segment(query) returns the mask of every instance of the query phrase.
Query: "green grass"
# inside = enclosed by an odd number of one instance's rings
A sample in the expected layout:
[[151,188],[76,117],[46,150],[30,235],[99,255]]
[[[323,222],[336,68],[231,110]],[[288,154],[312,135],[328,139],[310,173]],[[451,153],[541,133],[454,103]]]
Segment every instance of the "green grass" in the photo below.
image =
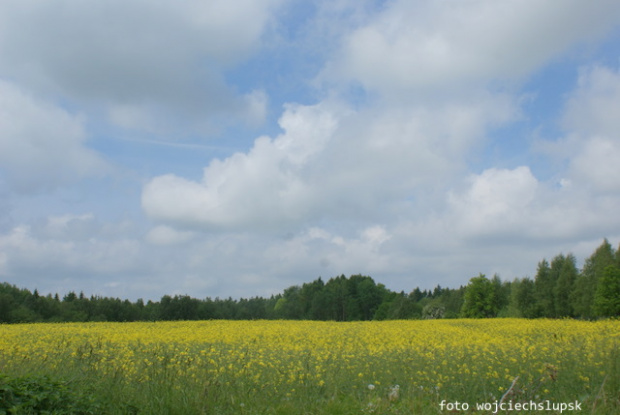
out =
[[[165,365],[153,368],[153,377],[147,382],[136,383],[125,380],[122,373],[112,376],[101,377],[87,366],[77,365],[63,369],[47,370],[34,375],[0,376],[0,414],[180,414],[266,414],[293,415],[308,414],[422,414],[475,413],[475,405],[486,388],[484,380],[471,384],[470,391],[464,390],[453,400],[447,400],[446,394],[434,390],[414,389],[406,385],[400,386],[398,399],[390,400],[388,396],[392,386],[379,385],[372,390],[345,376],[334,378],[332,386],[300,388],[277,394],[273,385],[266,384],[263,390],[242,379],[190,379],[170,376]],[[540,401],[541,387],[550,388],[552,395],[566,396],[566,402],[580,401],[584,413],[602,415],[619,414],[618,378],[607,378],[591,393],[570,390],[565,394],[553,390],[556,386],[554,381],[525,383],[518,382],[508,399],[517,402]],[[469,411],[449,411],[440,407],[442,400],[447,404],[460,400],[469,404]],[[488,403],[494,403],[499,398],[489,393]],[[614,377],[619,373],[617,368],[609,374]],[[398,368],[393,366],[393,372],[398,374]],[[522,413],[539,413],[536,411],[523,411]]]
[[[116,350],[108,343],[78,336],[49,347],[60,349],[34,358],[9,350],[0,350],[0,414],[180,414],[308,415],[339,414],[425,414],[490,413],[476,410],[475,403],[495,403],[505,394],[504,402],[571,403],[578,402],[583,410],[563,412],[602,415],[620,415],[620,343],[613,338],[605,343],[613,347],[596,353],[596,367],[585,367],[580,357],[592,349],[588,339],[579,344],[573,337],[568,348],[563,340],[544,340],[549,355],[512,359],[510,348],[481,344],[488,355],[463,353],[470,349],[436,348],[416,345],[393,354],[334,355],[321,363],[328,368],[319,384],[310,376],[286,383],[288,367],[296,367],[295,376],[315,375],[316,355],[310,350],[273,352],[282,368],[251,366],[247,372],[239,372],[245,361],[260,361],[249,345],[219,344],[216,359],[223,367],[220,372],[192,357],[204,350],[204,344],[194,349],[173,348],[174,342],[123,346],[117,350],[132,354],[132,362],[146,362],[138,377],[127,373],[122,366],[111,361]],[[473,374],[456,376],[456,364],[467,364]],[[560,412],[530,410],[499,413],[555,414]],[[470,405],[467,411],[449,410],[456,401]],[[426,376],[437,373],[431,384],[415,378],[424,371]],[[178,356],[178,350],[187,350],[188,356],[186,363]],[[536,332],[532,339],[547,339],[549,334]],[[545,363],[550,356],[558,356],[556,363]],[[458,347],[458,339],[447,337],[454,347]],[[487,374],[504,370],[497,379]],[[583,380],[584,370],[592,374],[591,379]],[[398,397],[389,395],[399,384]],[[260,380],[252,375],[261,370]],[[454,322],[463,328],[468,322]],[[102,371],[102,366],[116,368]],[[519,377],[511,388],[512,379]]]

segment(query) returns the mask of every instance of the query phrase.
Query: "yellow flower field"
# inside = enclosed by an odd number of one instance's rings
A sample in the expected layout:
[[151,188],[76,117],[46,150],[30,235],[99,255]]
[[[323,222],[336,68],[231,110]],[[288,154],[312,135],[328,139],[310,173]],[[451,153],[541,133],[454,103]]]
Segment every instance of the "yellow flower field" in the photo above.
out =
[[438,402],[487,402],[501,399],[524,400],[580,401],[591,407],[608,408],[616,404],[603,399],[605,391],[620,384],[620,321],[585,322],[572,320],[491,319],[487,320],[451,320],[360,322],[345,323],[300,321],[231,321],[33,324],[0,326],[0,372],[16,376],[46,374],[62,378],[107,379],[124,399],[138,408],[145,405],[137,395],[149,391],[165,395],[162,399],[186,402],[190,411],[209,413],[268,413],[257,408],[285,408],[302,402],[316,408],[314,413],[330,413],[329,408],[344,404],[345,413],[405,411],[425,407],[441,413]]

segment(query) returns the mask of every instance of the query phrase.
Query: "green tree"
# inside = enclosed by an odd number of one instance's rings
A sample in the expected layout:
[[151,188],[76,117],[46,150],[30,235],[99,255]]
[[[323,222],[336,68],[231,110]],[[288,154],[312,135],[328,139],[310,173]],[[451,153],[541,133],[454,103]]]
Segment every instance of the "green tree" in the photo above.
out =
[[593,311],[598,316],[605,317],[620,316],[620,268],[611,264],[604,270],[603,274],[599,279],[593,305]]
[[298,286],[292,286],[286,289],[285,289],[281,300],[276,303],[277,312],[279,318],[292,319],[302,319],[304,315],[303,304],[301,300],[301,295],[302,289]]
[[353,281],[355,288],[354,292],[356,297],[361,315],[361,319],[367,321],[372,319],[387,293],[387,290],[383,284],[376,284],[372,278],[368,276],[356,275],[350,277],[350,281]]
[[324,320],[325,316],[317,305],[320,301],[315,302],[315,298],[321,297],[324,289],[325,284],[320,277],[318,279],[310,283],[304,283],[301,288],[299,295],[300,306],[302,310],[303,318],[306,319],[311,319]]
[[377,309],[373,318],[375,320],[398,319],[403,319],[420,318],[422,313],[422,306],[410,295],[406,295],[402,290],[400,293],[392,292],[388,292],[387,290],[380,305]]
[[8,294],[0,292],[0,323],[9,323],[13,322],[12,310],[15,306],[15,302],[12,296]]
[[465,287],[461,286],[460,288],[456,289],[443,289],[442,293],[439,299],[444,308],[444,318],[458,318],[462,307],[464,302]]
[[581,273],[576,280],[571,297],[571,303],[576,316],[584,318],[590,318],[594,316],[593,309],[593,303],[598,284],[598,280],[608,266],[617,264],[617,258],[611,245],[606,238],[602,243],[589,258],[586,259]]
[[344,275],[338,277],[332,278],[326,283],[325,287],[330,303],[330,320],[341,321],[347,321],[351,318],[348,313],[351,308],[348,304],[349,298],[347,279]]
[[542,317],[555,317],[555,295],[554,290],[557,280],[557,276],[552,273],[549,264],[545,258],[538,264],[537,273],[535,279],[535,283],[537,302]]
[[512,296],[515,306],[519,312],[521,317],[528,318],[535,318],[539,316],[539,309],[536,302],[536,292],[535,283],[529,278],[526,277],[513,284],[513,291]]
[[446,307],[439,298],[429,298],[429,300],[424,306],[422,310],[422,319],[441,319],[445,318],[446,311]]
[[493,306],[497,311],[498,316],[502,311],[505,315],[509,302],[511,289],[511,282],[502,282],[498,274],[495,274],[491,280],[493,286],[494,294],[494,298],[493,296],[495,302]]
[[461,316],[468,318],[480,318],[495,317],[499,309],[497,305],[496,292],[495,288],[492,282],[487,279],[485,275],[481,274],[479,276],[471,278],[464,294],[464,302],[461,311]]
[[312,299],[310,311],[310,318],[318,320],[330,320],[330,303],[329,294],[324,288],[320,291],[316,292]]
[[571,253],[566,256],[560,255],[555,257],[551,264],[551,271],[554,275],[556,282],[554,289],[554,296],[555,300],[554,304],[556,317],[570,317],[574,316],[573,307],[571,300],[571,295],[574,289],[575,282],[578,276],[578,271],[576,265],[576,258]]
[[419,287],[416,287],[409,295],[409,296],[413,301],[418,302],[424,298],[426,297],[425,293],[421,291]]

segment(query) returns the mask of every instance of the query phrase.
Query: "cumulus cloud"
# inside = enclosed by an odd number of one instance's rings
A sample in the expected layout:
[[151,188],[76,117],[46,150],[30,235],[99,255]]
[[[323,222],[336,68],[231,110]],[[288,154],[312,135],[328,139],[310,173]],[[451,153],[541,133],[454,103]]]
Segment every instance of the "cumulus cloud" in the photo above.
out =
[[414,197],[418,187],[428,186],[428,180],[442,180],[463,168],[466,154],[482,142],[488,129],[514,118],[519,111],[510,97],[481,94],[470,100],[450,102],[432,107],[418,106],[394,109],[373,108],[356,112],[342,105],[327,101],[311,106],[289,106],[279,121],[284,132],[275,138],[261,137],[256,140],[252,149],[246,153],[237,153],[224,160],[213,160],[204,171],[203,179],[198,182],[170,174],[154,178],[143,188],[142,205],[149,217],[164,222],[213,228],[230,229],[272,227],[283,228],[303,222],[327,218],[347,221],[351,217],[381,214],[382,206],[400,202],[404,194]]
[[291,106],[282,117],[279,123],[285,132],[273,140],[267,137],[258,138],[249,154],[237,153],[223,161],[214,160],[205,168],[202,182],[195,182],[173,175],[157,176],[145,186],[142,196],[142,205],[147,214],[154,219],[177,223],[196,224],[200,226],[230,228],[271,226],[277,223],[284,224],[304,217],[311,205],[317,201],[312,199],[312,192],[301,173],[323,148],[338,124],[332,114],[319,106],[315,107]]
[[21,192],[29,192],[52,188],[83,178],[104,173],[108,168],[106,164],[96,153],[85,146],[86,136],[81,118],[63,109],[35,97],[13,84],[0,79],[0,171],[4,173],[12,189]]
[[[191,151],[180,144],[122,155],[133,175],[142,178],[143,190],[96,201],[109,216],[131,215],[139,202],[150,223],[139,228],[144,218],[115,225],[93,213],[81,214],[67,201],[58,214],[30,221],[25,214],[0,226],[0,275],[11,281],[28,281],[28,286],[60,291],[78,288],[102,294],[155,297],[165,294],[228,296],[268,295],[321,276],[364,273],[396,290],[439,285],[456,287],[480,272],[510,278],[534,273],[536,261],[562,251],[588,256],[603,236],[620,237],[618,182],[620,78],[616,69],[595,65],[582,67],[574,92],[566,91],[561,133],[544,143],[546,172],[528,161],[531,119],[517,92],[520,82],[581,44],[604,34],[620,19],[617,1],[605,0],[593,4],[576,1],[459,1],[325,2],[297,9],[298,1],[274,12],[280,1],[204,2],[185,0],[175,3],[134,0],[93,5],[73,0],[61,0],[53,6],[32,0],[8,1],[0,4],[0,74],[12,81],[0,84],[0,114],[5,114],[0,142],[1,186],[56,186],[99,173],[105,166],[84,144],[92,132],[99,136],[98,148],[106,148],[109,135],[120,131],[141,144],[191,131],[194,142],[209,138],[210,125],[222,120],[235,122],[235,133],[225,136],[234,148]],[[240,123],[258,126],[281,104],[280,131],[246,134]],[[488,153],[520,151],[519,163]],[[64,108],[79,108],[79,112],[52,105],[51,98],[62,96]],[[572,54],[570,65],[587,56]],[[110,154],[131,148],[119,145]]]
[[588,189],[594,198],[598,194],[614,195],[620,190],[620,148],[620,71],[598,65],[582,68],[576,90],[569,96],[562,125],[569,131],[568,136],[551,145],[554,150],[563,145],[563,153],[569,160],[568,179],[573,183]]
[[617,69],[598,65],[592,65],[581,68],[576,88],[568,94],[561,122],[565,135],[555,140],[542,140],[537,143],[537,150],[553,159],[559,160],[568,167],[561,172],[561,182],[565,185],[581,190],[591,198],[614,195],[620,188],[620,180],[617,167],[620,163],[620,80],[620,73]]
[[48,217],[44,224],[35,228],[38,230],[34,233],[40,238],[50,240],[50,239],[57,240],[88,241],[95,226],[94,214],[90,213],[86,214],[78,215],[67,214],[59,216],[52,216]]
[[63,0],[53,5],[30,0],[11,1],[0,4],[0,73],[49,94],[59,94],[77,101],[103,104],[109,113],[110,120],[122,127],[130,127],[153,132],[153,122],[166,132],[178,131],[181,127],[179,120],[190,121],[197,127],[214,114],[225,114],[239,119],[256,118],[258,100],[245,97],[227,85],[222,72],[245,60],[258,50],[266,26],[279,0],[245,1],[230,3],[220,1],[206,2],[191,0],[176,2],[125,1],[115,0],[96,5],[74,0]]
[[[37,270],[49,269],[51,275],[60,268],[74,276],[82,272],[86,272],[85,279],[95,273],[100,275],[123,271],[132,266],[140,250],[138,241],[127,238],[116,238],[108,240],[95,232],[89,232],[89,238],[85,241],[67,234],[74,231],[68,222],[60,229],[53,219],[45,229],[38,228],[28,225],[20,225],[13,228],[10,232],[0,235],[0,247],[2,251],[8,254],[10,259],[5,262],[5,274],[10,269],[11,276],[20,270]],[[76,218],[70,222],[81,221],[86,219]]]
[[[551,160],[559,160],[554,174],[543,181],[535,176],[528,165],[514,168],[487,168],[478,174],[472,174],[460,185],[455,184],[448,193],[446,208],[431,221],[437,229],[454,229],[456,237],[465,240],[480,240],[513,241],[521,239],[532,242],[574,240],[615,233],[620,221],[615,218],[613,206],[620,202],[620,169],[620,141],[618,120],[620,116],[620,76],[616,70],[597,65],[582,68],[575,89],[566,95],[564,113],[561,118],[566,135],[535,145]],[[426,229],[418,225],[417,229]]]
[[266,271],[258,271],[263,275],[279,275],[279,278],[295,278],[295,274],[304,273],[306,281],[320,276],[329,277],[339,275],[343,273],[349,275],[363,272],[375,275],[384,273],[394,266],[392,252],[385,246],[393,236],[385,225],[376,224],[363,227],[351,233],[341,233],[335,230],[317,226],[304,229],[293,236],[285,239],[279,238],[263,239],[266,243],[257,249],[260,254],[258,260]]
[[602,193],[617,194],[620,190],[620,140],[601,137],[593,137],[588,139],[581,144],[579,153],[570,161],[570,171],[571,183],[578,183],[592,191],[593,196]]
[[620,5],[613,1],[598,2],[596,7],[577,0],[540,2],[518,0],[497,2],[492,0],[471,2],[447,1],[414,2],[402,0],[389,3],[381,13],[349,34],[344,39],[341,53],[335,57],[323,75],[327,78],[356,80],[369,89],[391,94],[399,94],[410,89],[439,91],[444,90],[450,91],[459,86],[523,77],[579,42],[599,36],[611,28],[620,15]]
[[19,224],[0,234],[0,278],[31,289],[37,288],[41,293],[54,292],[61,294],[71,291],[81,290],[97,295],[132,296],[138,292],[138,296],[151,295],[153,289],[148,282],[157,277],[160,270],[167,270],[165,262],[158,259],[163,256],[146,251],[135,225],[124,223],[103,222],[90,212],[85,214],[68,214],[46,217],[31,224]]
[[528,167],[522,166],[512,170],[491,168],[478,175],[474,175],[469,178],[470,184],[465,193],[459,195],[449,194],[448,201],[451,208],[456,214],[456,225],[462,229],[465,234],[489,235],[500,234],[510,229],[511,233],[521,232],[524,224],[528,222],[529,216],[528,211],[537,194],[538,182]]
[[[512,169],[488,169],[479,174],[472,175],[467,179],[468,185],[458,192],[451,191],[448,195],[448,204],[441,220],[432,223],[443,232],[450,233],[458,240],[530,241],[538,244],[546,242],[563,240],[568,241],[583,238],[592,238],[612,232],[620,226],[620,221],[614,214],[615,207],[620,201],[617,191],[601,195],[597,188],[609,184],[608,178],[589,177],[591,183],[574,183],[568,180],[562,180],[559,184],[539,181],[525,165]],[[574,159],[576,163],[581,159],[581,155]],[[617,152],[610,157],[617,157]]]
[[576,89],[570,95],[566,105],[565,113],[563,117],[563,125],[567,130],[576,133],[616,138],[620,129],[620,72],[616,69],[598,65],[594,65],[581,68]]
[[150,243],[157,245],[174,245],[186,242],[190,240],[194,237],[194,233],[187,231],[180,231],[168,226],[161,225],[157,226],[150,230],[146,236],[146,240]]

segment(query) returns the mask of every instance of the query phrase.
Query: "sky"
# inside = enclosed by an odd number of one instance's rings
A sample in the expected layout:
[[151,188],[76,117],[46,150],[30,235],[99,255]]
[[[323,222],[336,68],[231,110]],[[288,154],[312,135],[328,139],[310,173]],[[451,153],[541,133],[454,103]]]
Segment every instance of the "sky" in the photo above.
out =
[[620,240],[620,4],[615,0],[390,0],[175,0],[108,0],[104,2],[4,0],[0,3],[0,281],[43,293],[83,292],[88,295],[157,300],[165,294],[215,298],[269,296],[290,286],[341,275],[365,274],[394,291],[462,286],[480,273],[508,280],[535,275],[538,262],[561,253],[575,255],[581,264],[606,237],[616,248]]

